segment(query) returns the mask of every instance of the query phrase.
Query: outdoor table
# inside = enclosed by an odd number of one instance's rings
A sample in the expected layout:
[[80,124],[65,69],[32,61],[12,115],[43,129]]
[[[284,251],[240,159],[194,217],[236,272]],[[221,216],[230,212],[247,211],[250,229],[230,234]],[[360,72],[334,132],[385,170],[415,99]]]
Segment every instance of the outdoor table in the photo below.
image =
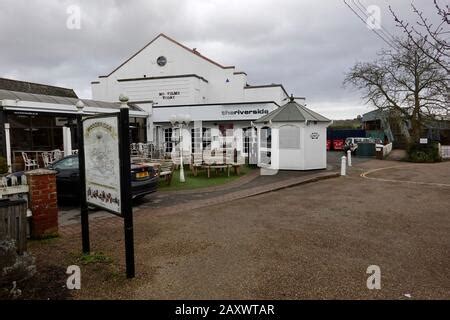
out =
[[236,175],[240,175],[240,172],[241,164],[232,164],[232,165],[234,169],[234,171]]
[[201,167],[203,167],[207,169],[208,178],[210,178],[210,172],[211,168],[216,169],[221,169],[226,168],[227,170],[227,174],[229,178],[230,174],[230,167],[233,165],[229,164],[205,164]]

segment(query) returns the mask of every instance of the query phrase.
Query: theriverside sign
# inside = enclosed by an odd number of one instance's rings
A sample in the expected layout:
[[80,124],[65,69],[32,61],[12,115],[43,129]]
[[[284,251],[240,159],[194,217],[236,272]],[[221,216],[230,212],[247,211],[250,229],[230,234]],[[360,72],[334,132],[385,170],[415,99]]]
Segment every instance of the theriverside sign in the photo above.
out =
[[85,170],[86,184],[86,199],[89,204],[106,209],[121,215],[120,163],[119,148],[119,126],[117,114],[113,116],[107,116],[90,118],[85,120],[83,125]]

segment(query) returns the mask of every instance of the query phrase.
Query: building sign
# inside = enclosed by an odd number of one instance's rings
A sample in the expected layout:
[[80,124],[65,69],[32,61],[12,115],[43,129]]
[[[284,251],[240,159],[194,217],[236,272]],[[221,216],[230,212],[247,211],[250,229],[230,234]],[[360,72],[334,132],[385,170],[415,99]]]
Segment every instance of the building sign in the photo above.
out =
[[313,132],[312,134],[311,132],[310,138],[314,140],[319,138],[320,136],[318,132]]
[[231,120],[236,121],[245,120],[250,121],[258,119],[274,110],[278,107],[275,103],[249,103],[247,104],[222,104],[202,105],[180,106],[172,107],[174,106],[168,106],[154,107],[153,114],[153,122],[170,122],[170,117],[174,114],[189,114],[191,118],[200,121],[222,121]]
[[172,100],[176,98],[178,96],[180,96],[180,91],[168,91],[164,92],[159,92],[159,97],[163,99],[164,100]]
[[92,205],[100,207],[119,214],[121,213],[120,176],[119,136],[118,119],[116,115],[112,116],[96,117],[84,120],[83,127],[85,157],[86,197],[88,203]]
[[257,115],[261,116],[265,115],[269,113],[269,110],[265,109],[255,109],[247,110],[238,109],[234,110],[226,110],[222,111],[222,115],[225,116],[245,115]]
[[427,144],[428,143],[428,139],[426,138],[420,138],[420,144]]

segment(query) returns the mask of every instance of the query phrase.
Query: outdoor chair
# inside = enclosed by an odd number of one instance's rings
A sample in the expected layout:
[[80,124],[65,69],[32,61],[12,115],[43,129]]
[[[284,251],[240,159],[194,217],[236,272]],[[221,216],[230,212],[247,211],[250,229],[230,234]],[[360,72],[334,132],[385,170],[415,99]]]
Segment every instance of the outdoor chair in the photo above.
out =
[[194,153],[192,154],[191,167],[192,172],[193,170],[194,176],[197,176],[198,170],[198,169],[202,167],[203,163],[203,157],[202,153]]
[[34,168],[39,168],[39,166],[36,160],[32,159],[29,158],[26,152],[22,152],[22,155],[25,167],[25,171],[31,170]]
[[49,153],[47,152],[42,152],[41,155],[42,160],[45,168],[49,166],[51,162],[51,157]]
[[168,159],[160,159],[162,160],[158,160],[160,164],[158,172],[158,175],[160,178],[163,177],[169,186],[171,183],[172,178],[174,170],[174,166],[175,166],[172,160]]
[[[172,150],[171,156],[172,160],[176,167],[178,169],[181,163],[180,160],[181,160],[180,158],[179,151]],[[183,165],[191,164],[191,156],[190,151],[183,151]]]
[[234,169],[236,175],[238,175],[240,174],[240,170],[241,166],[245,165],[245,157],[240,153],[242,152],[238,151],[234,160],[236,161],[232,161],[232,165]]
[[63,155],[62,151],[58,149],[56,149],[52,151],[52,155],[50,160],[52,163],[61,159],[62,159]]

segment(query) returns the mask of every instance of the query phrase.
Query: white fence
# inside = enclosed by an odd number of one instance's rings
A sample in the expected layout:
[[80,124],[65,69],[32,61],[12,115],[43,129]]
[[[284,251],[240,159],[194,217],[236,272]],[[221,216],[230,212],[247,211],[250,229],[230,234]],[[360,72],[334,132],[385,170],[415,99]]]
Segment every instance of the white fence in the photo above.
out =
[[450,159],[450,145],[439,145],[440,152],[442,159]]
[[383,157],[385,157],[391,153],[393,145],[394,144],[390,143],[384,146],[383,147]]

